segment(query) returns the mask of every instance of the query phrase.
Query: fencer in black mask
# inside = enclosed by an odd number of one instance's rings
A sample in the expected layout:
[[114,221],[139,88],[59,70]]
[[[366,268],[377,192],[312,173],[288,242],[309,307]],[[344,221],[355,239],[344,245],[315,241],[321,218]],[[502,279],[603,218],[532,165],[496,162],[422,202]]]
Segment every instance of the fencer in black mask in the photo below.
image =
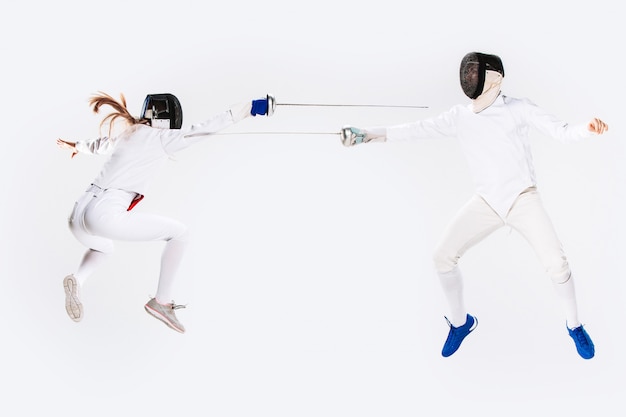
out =
[[449,326],[449,333],[442,350],[442,356],[447,357],[455,353],[463,340],[477,327],[478,319],[466,311],[464,298],[463,279],[459,263],[465,253],[496,230],[507,225],[521,234],[534,249],[563,306],[567,330],[574,342],[578,353],[584,359],[591,359],[595,353],[595,345],[579,320],[573,275],[559,239],[545,210],[538,191],[529,137],[530,129],[565,143],[575,142],[602,134],[608,130],[607,124],[595,117],[587,123],[568,124],[526,98],[514,98],[501,93],[501,85],[504,78],[504,67],[499,56],[478,52],[470,52],[462,58],[460,66],[460,84],[464,93],[472,102],[455,105],[437,116],[398,125],[360,129],[345,125],[341,132],[342,143],[346,146],[372,142],[397,142],[407,140],[456,138],[462,150],[475,186],[475,194],[460,210],[449,224],[435,248],[433,259],[435,268],[448,304],[447,322]]

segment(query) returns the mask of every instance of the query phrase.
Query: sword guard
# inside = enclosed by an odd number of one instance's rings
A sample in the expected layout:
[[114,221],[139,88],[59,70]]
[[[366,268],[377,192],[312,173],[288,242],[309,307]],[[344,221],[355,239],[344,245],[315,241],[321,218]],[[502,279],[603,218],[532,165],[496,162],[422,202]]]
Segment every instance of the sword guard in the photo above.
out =
[[268,105],[267,114],[268,117],[273,115],[275,111],[276,105],[276,101],[274,96],[270,94],[267,94],[266,98],[267,98]]
[[344,125],[340,133],[342,144],[347,147],[362,143],[366,143],[366,134],[361,129],[355,128],[349,125]]

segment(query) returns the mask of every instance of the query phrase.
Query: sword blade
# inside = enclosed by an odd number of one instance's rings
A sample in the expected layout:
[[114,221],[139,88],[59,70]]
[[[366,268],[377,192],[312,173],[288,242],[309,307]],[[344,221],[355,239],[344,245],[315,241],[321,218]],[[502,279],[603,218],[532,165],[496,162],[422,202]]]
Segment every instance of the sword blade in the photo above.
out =
[[219,132],[209,134],[211,135],[341,135],[341,132],[307,132],[295,131],[291,132],[287,131],[283,131],[271,132],[266,131],[262,132]]
[[292,106],[325,107],[363,107],[386,108],[418,108],[423,109],[428,108],[428,106],[410,105],[397,105],[375,104],[340,104],[302,103],[276,103],[275,106]]

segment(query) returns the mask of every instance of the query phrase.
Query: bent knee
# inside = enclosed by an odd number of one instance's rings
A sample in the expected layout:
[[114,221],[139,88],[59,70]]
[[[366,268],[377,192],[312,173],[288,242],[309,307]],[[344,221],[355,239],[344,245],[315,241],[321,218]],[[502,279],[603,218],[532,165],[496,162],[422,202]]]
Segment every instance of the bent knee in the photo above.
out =
[[457,254],[448,253],[440,248],[436,248],[434,252],[432,257],[433,261],[436,271],[440,273],[444,273],[453,270],[457,266],[460,256]]
[[566,259],[562,259],[562,261],[557,265],[548,268],[547,270],[550,277],[553,283],[558,284],[562,284],[566,282],[570,279],[571,275],[571,271],[568,263]]
[[172,235],[170,239],[167,240],[176,240],[182,242],[187,242],[189,239],[190,232],[188,228],[185,224],[181,223],[179,223],[177,230]]

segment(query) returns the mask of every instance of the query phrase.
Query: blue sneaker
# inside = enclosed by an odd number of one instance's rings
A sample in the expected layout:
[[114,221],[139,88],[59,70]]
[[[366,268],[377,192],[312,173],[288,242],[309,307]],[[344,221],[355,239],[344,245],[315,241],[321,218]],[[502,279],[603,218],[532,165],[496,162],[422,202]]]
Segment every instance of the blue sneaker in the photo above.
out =
[[572,329],[567,328],[570,336],[574,340],[578,354],[585,359],[590,359],[594,357],[595,352],[595,348],[593,343],[587,332],[585,330],[582,325]]
[[478,323],[477,319],[469,314],[467,314],[465,324],[454,328],[446,316],[445,318],[450,328],[449,333],[442,350],[442,356],[449,357],[457,351],[465,337],[475,329]]

